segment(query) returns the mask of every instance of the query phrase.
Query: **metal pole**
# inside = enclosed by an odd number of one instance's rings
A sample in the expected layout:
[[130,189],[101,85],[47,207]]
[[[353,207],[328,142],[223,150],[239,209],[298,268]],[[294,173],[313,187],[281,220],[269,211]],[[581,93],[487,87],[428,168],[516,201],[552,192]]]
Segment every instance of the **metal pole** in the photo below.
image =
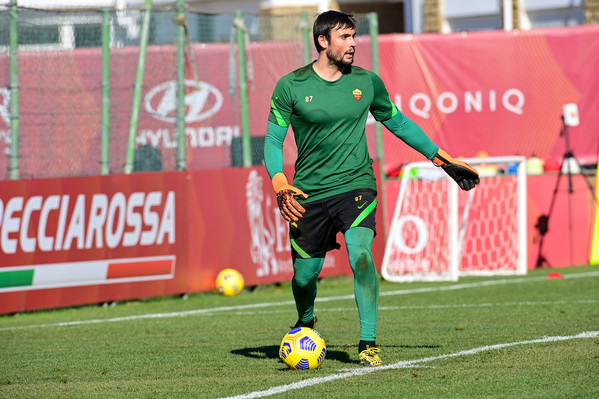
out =
[[139,120],[139,115],[143,82],[145,67],[145,60],[149,36],[149,29],[151,13],[152,0],[146,0],[144,16],[140,40],[140,46],[138,60],[136,77],[133,98],[133,104],[131,112],[131,117],[129,133],[126,156],[126,162],[124,168],[124,173],[128,174],[132,172],[135,153],[135,144]]
[[310,50],[311,46],[310,42],[311,36],[310,38],[311,29],[308,18],[308,14],[305,10],[302,14],[302,19],[301,26],[303,45],[304,65],[308,65],[311,61],[311,52]]
[[240,101],[242,125],[243,164],[246,168],[252,165],[252,160],[251,141],[249,129],[248,95],[246,69],[245,42],[246,29],[244,23],[242,11],[237,11],[235,22],[237,36],[238,58],[239,83],[240,91]]
[[403,4],[404,22],[404,32],[407,33],[413,33],[414,31],[414,25],[412,8],[413,6],[413,0],[404,0]]
[[513,22],[514,18],[513,17],[513,4],[512,0],[503,0],[502,3],[502,10],[503,26],[503,30],[507,31],[511,31],[514,29]]
[[[377,147],[377,156],[379,160],[380,167],[381,189],[381,200],[383,215],[384,238],[387,239],[388,229],[388,214],[386,196],[386,180],[384,156],[384,152],[382,128],[380,123],[376,123],[375,127]],[[380,74],[378,38],[379,31],[378,24],[378,18],[377,13],[368,13],[371,41],[372,63],[372,69],[377,75]]]
[[19,164],[18,160],[19,156],[19,91],[18,68],[18,9],[16,0],[11,0],[10,19],[10,84],[11,106],[10,118],[11,122],[11,146],[9,172],[10,172],[10,179],[14,180],[19,179]]
[[[177,151],[176,170],[186,170],[186,150],[185,99],[185,51],[187,28],[185,21],[184,0],[177,0],[178,15],[177,17],[179,21],[183,21],[183,23],[178,25],[177,48]],[[192,49],[191,45],[188,50],[191,54]],[[192,56],[190,53],[190,60]]]
[[101,174],[105,175],[110,173],[110,87],[110,9],[103,9],[102,36],[102,116],[101,139],[102,146],[101,151]]

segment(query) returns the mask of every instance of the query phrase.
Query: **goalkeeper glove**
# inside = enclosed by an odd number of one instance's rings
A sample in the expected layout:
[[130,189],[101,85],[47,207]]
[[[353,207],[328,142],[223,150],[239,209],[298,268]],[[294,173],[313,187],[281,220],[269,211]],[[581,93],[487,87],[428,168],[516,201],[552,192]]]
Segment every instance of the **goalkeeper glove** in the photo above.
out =
[[432,161],[436,166],[440,166],[459,186],[463,190],[467,191],[475,187],[480,181],[478,172],[466,163],[453,158],[440,148],[438,152],[432,160]]
[[289,222],[298,220],[302,217],[305,210],[296,199],[295,196],[303,197],[304,199],[308,197],[303,191],[289,184],[285,174],[278,172],[272,179],[272,185],[277,197],[277,201],[279,209],[283,218]]

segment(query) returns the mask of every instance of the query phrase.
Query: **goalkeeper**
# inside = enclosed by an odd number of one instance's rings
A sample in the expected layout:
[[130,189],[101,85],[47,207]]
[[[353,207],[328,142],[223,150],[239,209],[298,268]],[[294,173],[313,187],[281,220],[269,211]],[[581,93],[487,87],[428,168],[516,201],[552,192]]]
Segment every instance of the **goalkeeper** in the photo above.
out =
[[[317,279],[322,269],[327,251],[340,248],[335,236],[340,230],[344,235],[350,266],[354,275],[354,288],[361,329],[358,350],[360,365],[377,366],[382,364],[376,342],[377,317],[379,298],[379,279],[372,255],[372,245],[375,234],[375,215],[377,204],[376,182],[368,149],[365,128],[369,112],[388,129],[408,145],[442,168],[465,190],[473,189],[479,182],[478,173],[465,163],[455,160],[431,141],[421,128],[401,113],[392,102],[383,82],[375,73],[352,65],[356,48],[355,35],[356,21],[353,16],[335,11],[327,11],[318,16],[313,27],[314,42],[319,54],[316,61],[281,78],[274,89],[265,141],[264,158],[282,216],[290,223],[290,237],[294,272],[292,288],[299,319],[294,327],[315,327],[314,304],[317,292]],[[290,125],[293,129],[298,153],[292,185],[283,172],[283,143]]]

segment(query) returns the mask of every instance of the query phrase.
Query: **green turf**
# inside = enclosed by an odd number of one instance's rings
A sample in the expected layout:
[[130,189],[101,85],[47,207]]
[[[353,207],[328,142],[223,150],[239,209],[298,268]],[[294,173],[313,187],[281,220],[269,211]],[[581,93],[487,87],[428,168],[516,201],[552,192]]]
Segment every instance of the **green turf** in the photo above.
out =
[[[365,369],[357,366],[358,323],[351,280],[347,278],[324,279],[320,283],[316,310],[320,320],[317,329],[326,340],[328,352],[322,368],[310,371],[290,371],[278,360],[279,342],[296,318],[289,285],[260,287],[253,292],[245,291],[237,297],[221,297],[215,293],[193,294],[186,299],[174,298],[149,299],[106,307],[91,306],[0,316],[0,398],[215,398],[249,394],[270,389],[281,389],[275,398],[444,398],[448,397],[547,398],[597,398],[599,392],[599,267],[573,267],[559,270],[567,278],[547,279],[548,269],[530,271],[527,276],[482,278],[478,277],[461,278],[458,283],[381,283],[378,341],[385,366],[396,364],[396,369]],[[584,332],[593,332],[590,337],[549,340],[545,338],[574,336]],[[308,385],[291,391],[289,384],[299,382]],[[515,344],[494,348],[490,345]],[[543,339],[537,343],[522,342]]]

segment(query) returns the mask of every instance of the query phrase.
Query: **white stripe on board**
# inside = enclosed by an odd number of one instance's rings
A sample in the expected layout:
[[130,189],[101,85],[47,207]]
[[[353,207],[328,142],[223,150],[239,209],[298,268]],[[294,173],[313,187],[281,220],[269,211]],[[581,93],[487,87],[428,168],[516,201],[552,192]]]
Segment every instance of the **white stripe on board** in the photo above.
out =
[[[34,266],[33,286],[36,288],[57,287],[70,286],[81,283],[96,283],[105,282],[108,268],[108,261],[89,261],[87,262],[76,262]],[[16,287],[22,290],[25,287]]]
[[[128,321],[142,319],[151,319],[177,317],[181,317],[231,311],[243,311],[243,310],[295,305],[295,301],[283,301],[274,303],[261,303],[242,305],[220,307],[208,309],[201,309],[177,312],[159,313],[127,316],[107,319],[98,319],[42,324],[23,326],[6,327],[0,328],[0,331],[68,326],[102,323],[113,322]],[[425,287],[416,289],[397,290],[380,292],[380,296],[388,296],[412,294],[475,288],[493,285],[503,285],[515,283],[524,283],[538,281],[547,281],[545,277],[524,277],[522,278],[506,279],[485,281],[473,283],[463,283],[444,286]],[[349,295],[316,298],[316,303],[343,300],[354,300],[354,294]],[[593,271],[594,272],[578,273],[563,276],[565,278],[582,278],[599,276],[599,271]]]
[[514,346],[543,343],[585,338],[595,338],[599,337],[599,331],[588,331],[576,335],[564,336],[555,336],[538,339],[485,346],[457,352],[449,354],[411,360],[402,361],[387,365],[375,367],[364,367],[358,366],[353,369],[345,369],[338,373],[323,377],[311,378],[290,384],[273,387],[265,390],[224,398],[225,399],[243,399],[260,398],[290,391],[300,389],[336,380],[350,378],[384,370],[416,367],[420,367],[421,363],[461,356],[472,355],[482,352],[492,350],[497,350]]
[[[99,285],[159,280],[169,280],[174,278],[174,268],[176,257],[172,255],[100,260],[71,262],[48,264],[39,264],[26,266],[6,267],[0,268],[0,272],[27,270],[33,269],[33,280],[31,285],[2,287],[0,293],[73,287],[83,287],[93,285]],[[107,277],[109,267],[124,263],[131,263],[153,261],[159,261],[166,260],[171,262],[170,272],[166,274],[148,275],[144,274],[125,277],[111,278]]]

